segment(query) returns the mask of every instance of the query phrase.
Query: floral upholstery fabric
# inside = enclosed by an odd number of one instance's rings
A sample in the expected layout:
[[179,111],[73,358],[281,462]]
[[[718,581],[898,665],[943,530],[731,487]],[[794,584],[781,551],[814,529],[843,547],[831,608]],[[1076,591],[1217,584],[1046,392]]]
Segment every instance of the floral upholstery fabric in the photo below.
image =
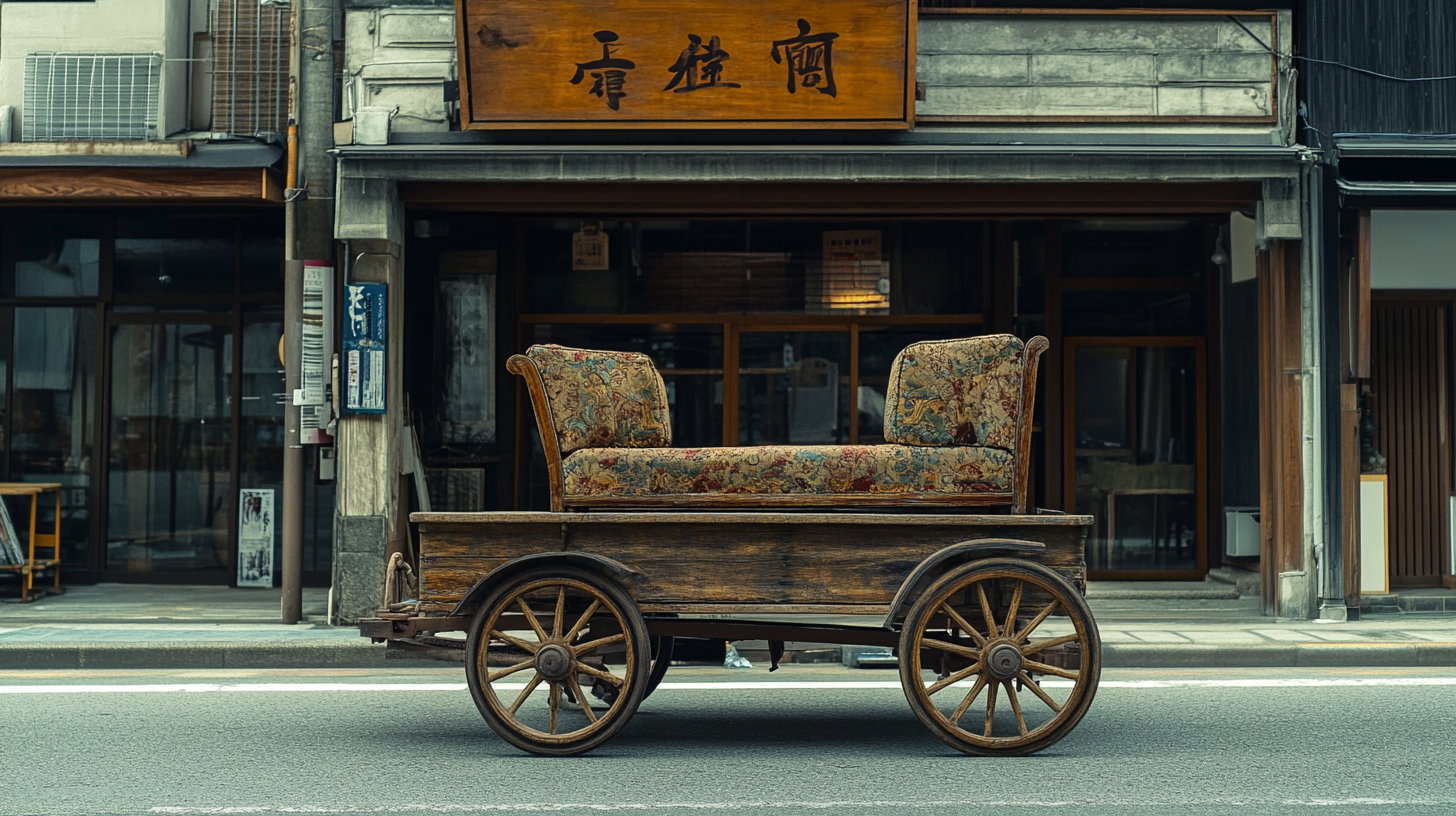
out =
[[777,495],[892,495],[963,494],[1010,491],[1013,480],[1012,454],[994,448],[962,446],[936,448],[899,445],[852,446],[824,445],[686,449],[580,449],[564,460],[564,493],[568,500],[574,497],[639,497],[702,494]]
[[649,357],[636,353],[576,349],[554,345],[534,345],[526,353],[540,372],[562,457],[583,448],[663,447],[671,445],[671,431],[666,390],[662,379]]
[[910,446],[979,446],[1015,451],[1017,417],[1020,407],[1024,353],[1024,343],[1013,335],[991,335],[974,338],[914,343],[906,348],[894,360],[887,390],[884,435],[888,441]]

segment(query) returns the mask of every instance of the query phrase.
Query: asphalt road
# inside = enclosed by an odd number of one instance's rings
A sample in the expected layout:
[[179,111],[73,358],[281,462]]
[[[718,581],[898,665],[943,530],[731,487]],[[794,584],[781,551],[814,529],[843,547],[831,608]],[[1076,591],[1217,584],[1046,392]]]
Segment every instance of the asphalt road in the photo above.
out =
[[[631,812],[724,814],[854,813],[1136,814],[1377,813],[1456,814],[1456,670],[1354,670],[1108,671],[1089,715],[1071,735],[1039,756],[977,759],[951,751],[917,723],[898,688],[833,688],[827,682],[893,682],[894,672],[789,666],[772,676],[761,670],[674,669],[667,681],[718,685],[658,690],[618,738],[584,758],[544,759],[523,755],[495,737],[472,707],[460,669],[365,671],[0,672],[0,814],[74,814]],[[731,688],[742,681],[796,684],[782,687]]]

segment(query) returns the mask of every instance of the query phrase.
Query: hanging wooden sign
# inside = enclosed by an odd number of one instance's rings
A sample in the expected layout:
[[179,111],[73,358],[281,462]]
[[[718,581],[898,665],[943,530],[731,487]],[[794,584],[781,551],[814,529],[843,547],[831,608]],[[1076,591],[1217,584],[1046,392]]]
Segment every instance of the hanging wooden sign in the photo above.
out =
[[665,4],[657,0],[456,0],[463,128],[554,128],[910,128],[914,114],[915,0],[707,0],[699,3]]

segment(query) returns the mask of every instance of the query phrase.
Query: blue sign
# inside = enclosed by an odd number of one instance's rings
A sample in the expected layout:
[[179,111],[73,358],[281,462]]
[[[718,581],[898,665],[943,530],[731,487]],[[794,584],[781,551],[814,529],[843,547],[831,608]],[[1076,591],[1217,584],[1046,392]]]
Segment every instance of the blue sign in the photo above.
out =
[[345,374],[343,410],[352,413],[383,414],[386,410],[387,308],[387,286],[383,284],[346,284],[343,314],[343,344]]

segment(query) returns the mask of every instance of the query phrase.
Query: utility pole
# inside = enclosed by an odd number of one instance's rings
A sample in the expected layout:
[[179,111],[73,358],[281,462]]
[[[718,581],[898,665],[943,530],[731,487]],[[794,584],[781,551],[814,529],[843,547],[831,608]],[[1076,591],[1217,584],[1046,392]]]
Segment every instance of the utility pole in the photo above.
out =
[[[285,434],[281,517],[283,542],[281,620],[293,625],[302,619],[304,452],[301,435],[301,407],[294,404],[293,394],[301,385],[304,259],[329,262],[333,255],[333,217],[334,171],[332,158],[328,153],[333,141],[335,68],[333,40],[336,0],[290,0],[288,175],[285,209]],[[325,350],[332,350],[333,338],[325,338]]]

